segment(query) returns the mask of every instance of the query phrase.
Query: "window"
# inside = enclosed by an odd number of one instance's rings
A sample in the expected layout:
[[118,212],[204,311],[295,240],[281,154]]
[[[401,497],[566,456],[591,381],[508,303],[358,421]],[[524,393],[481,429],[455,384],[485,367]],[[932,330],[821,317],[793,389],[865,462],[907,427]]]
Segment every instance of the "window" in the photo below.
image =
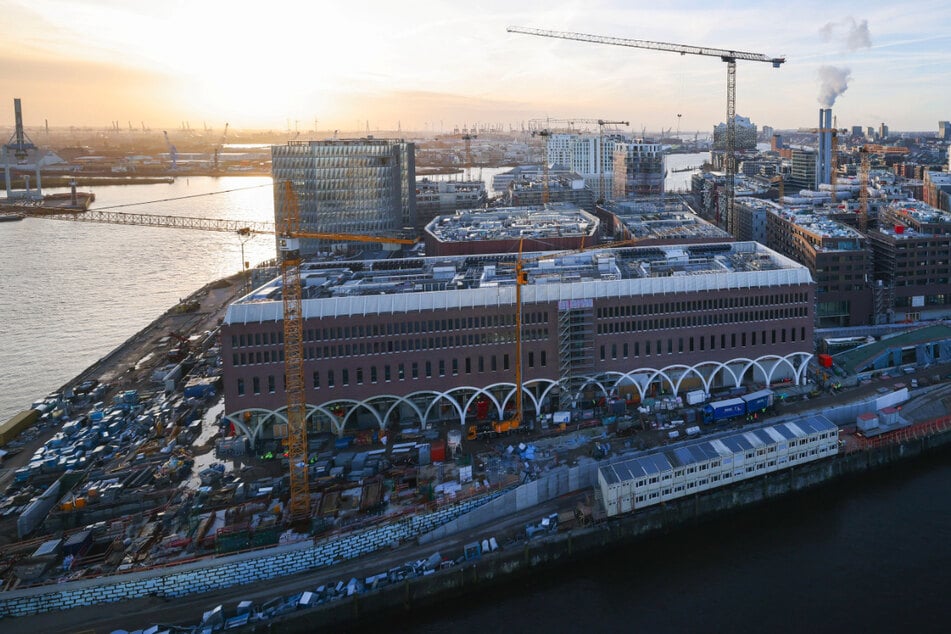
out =
[[341,371],[342,383],[343,386],[349,385],[349,370],[347,369],[342,369]]
[[335,385],[335,380],[334,371],[332,370],[328,370],[327,373],[327,383],[328,387],[333,388]]
[[273,394],[275,391],[275,375],[268,375],[267,380],[268,392]]
[[320,387],[320,378],[319,373],[318,371],[314,371],[312,376],[313,386],[314,389],[319,389]]
[[418,362],[413,361],[411,366],[412,378],[414,379],[418,379],[419,377],[419,366]]
[[370,381],[374,384],[378,382],[378,371],[376,366],[371,366],[370,369]]
[[243,396],[245,393],[245,386],[244,379],[238,377],[237,382],[237,392],[238,396]]
[[363,384],[363,369],[361,368],[357,368],[355,373],[356,377],[356,382],[359,386]]
[[256,376],[252,378],[252,389],[254,394],[260,394],[260,381],[259,377]]

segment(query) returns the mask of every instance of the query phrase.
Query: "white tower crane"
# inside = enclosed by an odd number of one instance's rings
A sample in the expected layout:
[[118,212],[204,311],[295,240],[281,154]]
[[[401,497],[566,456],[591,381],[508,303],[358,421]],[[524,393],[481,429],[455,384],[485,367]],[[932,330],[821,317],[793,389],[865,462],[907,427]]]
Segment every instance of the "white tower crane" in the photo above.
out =
[[726,179],[728,206],[726,215],[728,226],[732,223],[735,228],[734,207],[735,163],[735,73],[737,60],[753,61],[770,63],[776,69],[787,60],[783,57],[769,57],[763,54],[707,47],[701,47],[661,42],[620,38],[577,33],[510,26],[508,32],[595,43],[640,48],[678,53],[682,55],[689,54],[718,57],[727,64],[727,122]]

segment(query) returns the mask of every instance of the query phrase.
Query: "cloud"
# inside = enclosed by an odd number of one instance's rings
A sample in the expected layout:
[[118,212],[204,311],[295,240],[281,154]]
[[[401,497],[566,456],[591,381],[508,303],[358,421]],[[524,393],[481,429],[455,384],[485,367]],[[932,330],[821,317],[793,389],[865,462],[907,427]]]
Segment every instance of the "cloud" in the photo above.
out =
[[819,103],[825,108],[831,108],[834,104],[835,100],[845,92],[848,87],[848,83],[851,78],[851,70],[848,68],[841,68],[833,66],[824,65],[819,67],[818,72],[820,83],[820,89],[818,99]]
[[[863,48],[871,48],[872,42],[867,20],[856,21],[852,16],[837,22],[829,22],[822,26],[818,32],[821,40],[825,42],[838,41],[844,41],[846,50],[853,52]],[[844,35],[839,33],[844,30]]]

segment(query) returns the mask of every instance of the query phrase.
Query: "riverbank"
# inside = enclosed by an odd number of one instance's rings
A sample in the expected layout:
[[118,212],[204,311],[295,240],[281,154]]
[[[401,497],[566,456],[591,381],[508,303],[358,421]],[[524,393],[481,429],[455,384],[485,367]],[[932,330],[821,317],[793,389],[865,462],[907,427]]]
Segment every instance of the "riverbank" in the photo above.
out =
[[863,474],[931,454],[946,453],[951,442],[951,430],[869,450],[839,456],[647,509],[603,523],[525,542],[453,568],[305,610],[247,627],[241,631],[257,631],[262,627],[288,633],[312,632],[315,625],[347,631],[375,631],[392,623],[394,618],[410,613],[421,614],[436,606],[445,606],[462,597],[518,585],[519,581],[557,572],[571,564],[598,559],[620,549],[627,549],[655,537],[705,523],[735,512],[794,495],[807,495],[809,491],[836,481],[860,482]]

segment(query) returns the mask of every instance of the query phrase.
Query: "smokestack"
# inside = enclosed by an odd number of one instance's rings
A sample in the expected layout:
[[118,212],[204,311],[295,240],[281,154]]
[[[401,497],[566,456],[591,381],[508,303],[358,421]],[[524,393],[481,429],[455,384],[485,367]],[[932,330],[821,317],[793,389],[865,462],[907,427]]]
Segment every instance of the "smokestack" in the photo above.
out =
[[831,184],[832,154],[832,112],[831,108],[819,109],[819,122],[817,168],[816,176],[817,178],[817,184]]

